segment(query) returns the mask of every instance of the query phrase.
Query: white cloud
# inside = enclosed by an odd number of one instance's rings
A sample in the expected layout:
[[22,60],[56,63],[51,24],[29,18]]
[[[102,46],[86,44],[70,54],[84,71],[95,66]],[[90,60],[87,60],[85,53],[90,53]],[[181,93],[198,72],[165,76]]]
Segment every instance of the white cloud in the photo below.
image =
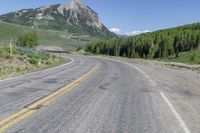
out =
[[134,30],[130,32],[126,32],[126,33],[120,30],[122,29],[119,28],[112,28],[108,29],[112,32],[113,32],[118,35],[126,35],[131,36],[138,35],[143,33],[152,32],[149,30],[143,30],[145,31],[139,30]]
[[111,28],[109,29],[112,33],[113,32],[117,34],[120,34],[121,32],[122,31],[118,28]]
[[143,33],[152,32],[150,30],[146,30],[142,31],[138,30],[134,30],[131,32],[126,33],[126,35],[138,35]]

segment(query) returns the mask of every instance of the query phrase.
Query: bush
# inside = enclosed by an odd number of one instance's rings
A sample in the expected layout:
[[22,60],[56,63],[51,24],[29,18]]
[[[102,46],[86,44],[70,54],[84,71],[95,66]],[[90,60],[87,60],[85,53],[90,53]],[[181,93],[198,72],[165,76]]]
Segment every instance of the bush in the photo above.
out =
[[191,53],[193,54],[191,55],[190,60],[191,62],[195,60],[195,55],[196,57],[195,53]]
[[5,47],[0,47],[0,58],[11,59],[12,59],[12,57],[9,52],[9,48]]
[[50,57],[50,55],[46,53],[41,53],[40,58],[43,60],[48,60]]
[[76,51],[78,51],[82,50],[82,47],[79,46]]
[[24,33],[20,36],[18,38],[17,45],[22,47],[26,47],[33,48],[38,46],[38,36],[36,32],[32,31],[30,32]]
[[34,58],[32,58],[29,60],[29,64],[30,63],[34,65],[37,65],[38,64],[38,60]]

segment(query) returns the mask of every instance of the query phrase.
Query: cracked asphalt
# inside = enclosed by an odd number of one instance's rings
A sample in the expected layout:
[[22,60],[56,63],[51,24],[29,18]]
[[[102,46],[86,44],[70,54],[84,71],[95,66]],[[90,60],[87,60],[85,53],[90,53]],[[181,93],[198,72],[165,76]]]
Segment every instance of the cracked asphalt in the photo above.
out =
[[[200,133],[200,75],[194,72],[187,70],[179,70],[152,64],[132,61],[124,61],[112,60],[105,58],[77,56],[73,55],[65,56],[74,59],[69,63],[56,68],[44,71],[11,79],[0,81],[0,121],[23,109],[29,105],[51,94],[60,88],[64,87],[93,69],[99,62],[100,66],[97,71],[86,80],[68,92],[57,98],[49,103],[38,108],[36,112],[9,128],[4,132],[9,133],[185,133],[188,131],[192,133]],[[161,94],[162,92],[169,101],[172,106],[171,108]],[[184,123],[186,125],[181,125],[181,121],[177,118],[177,114]],[[152,84],[151,80],[156,84]]]

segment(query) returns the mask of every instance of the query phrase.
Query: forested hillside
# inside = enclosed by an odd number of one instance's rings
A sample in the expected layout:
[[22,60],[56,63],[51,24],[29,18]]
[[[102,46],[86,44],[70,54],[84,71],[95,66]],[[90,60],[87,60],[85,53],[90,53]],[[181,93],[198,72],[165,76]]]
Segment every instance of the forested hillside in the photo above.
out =
[[193,24],[187,25],[175,28],[168,29],[139,35],[125,38],[120,38],[108,40],[93,42],[87,45],[86,50],[88,52],[89,52],[97,54],[104,54],[114,56],[122,56],[132,58],[136,57],[145,58],[158,58],[167,57],[171,55],[174,55],[178,57],[180,52],[194,50],[192,49],[197,49],[200,45],[200,23],[195,23]]

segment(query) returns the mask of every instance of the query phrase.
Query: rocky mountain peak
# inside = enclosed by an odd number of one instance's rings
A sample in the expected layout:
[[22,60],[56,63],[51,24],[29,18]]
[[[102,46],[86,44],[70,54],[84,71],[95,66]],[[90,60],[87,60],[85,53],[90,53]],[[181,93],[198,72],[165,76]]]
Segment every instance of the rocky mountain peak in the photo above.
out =
[[68,3],[64,4],[60,4],[60,6],[58,8],[59,13],[63,14],[64,16],[64,9],[65,11],[70,10],[78,10],[79,8],[83,8],[87,6],[83,4],[81,0],[72,0]]
[[83,4],[81,0],[71,0],[68,5],[72,11],[73,9],[76,10],[80,8],[86,7],[87,6]]
[[82,1],[80,0],[71,0],[71,2],[69,3],[74,4],[82,4]]
[[25,9],[10,13],[2,15],[0,15],[0,20],[13,23],[29,26],[37,28],[49,29],[58,30],[66,30],[71,33],[75,33],[86,34],[84,33],[94,36],[103,36],[105,37],[110,36],[114,38],[115,34],[110,32],[102,23],[97,13],[88,6],[82,2],[84,1],[82,0],[71,0],[69,3],[61,4],[50,5],[41,7],[34,9]]
[[101,29],[103,25],[102,24],[97,13],[95,12],[90,8],[86,5],[84,4],[82,0],[71,0],[69,3],[65,4],[60,4],[57,8],[58,12],[64,16],[66,17],[67,15],[67,23],[71,24],[75,24],[76,25],[80,24],[80,22],[84,23],[89,26],[95,27]]

